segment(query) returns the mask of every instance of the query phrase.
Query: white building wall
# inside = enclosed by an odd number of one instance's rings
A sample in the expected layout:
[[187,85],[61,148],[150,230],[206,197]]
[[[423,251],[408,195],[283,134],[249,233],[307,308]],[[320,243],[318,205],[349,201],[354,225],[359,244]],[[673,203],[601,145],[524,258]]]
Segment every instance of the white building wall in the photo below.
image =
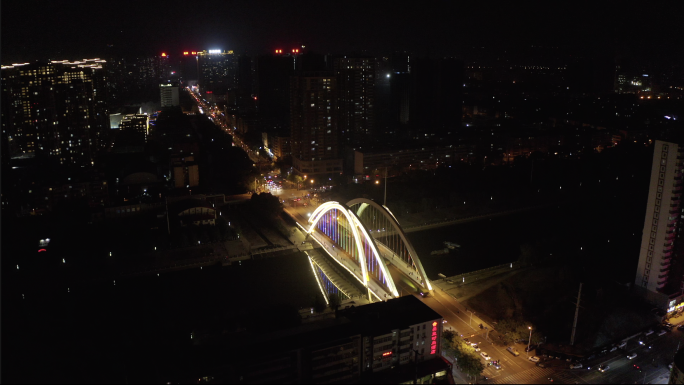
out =
[[673,245],[674,233],[668,234],[668,231],[676,230],[679,219],[679,200],[673,200],[677,195],[681,196],[681,190],[675,190],[676,176],[681,176],[681,167],[678,158],[680,148],[677,144],[657,140],[654,145],[654,154],[652,166],[651,179],[639,260],[635,280],[635,284],[653,292],[665,286]]
[[161,102],[161,106],[164,107],[179,106],[179,92],[178,87],[170,84],[160,84]]

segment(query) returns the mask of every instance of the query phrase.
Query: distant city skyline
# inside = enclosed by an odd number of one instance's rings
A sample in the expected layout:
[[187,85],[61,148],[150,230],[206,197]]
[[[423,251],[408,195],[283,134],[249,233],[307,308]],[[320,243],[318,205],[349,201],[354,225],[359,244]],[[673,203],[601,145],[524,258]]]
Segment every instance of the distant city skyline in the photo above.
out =
[[556,46],[586,55],[605,50],[618,56],[644,56],[644,61],[671,62],[679,56],[674,47],[682,46],[682,27],[673,16],[684,13],[681,4],[655,10],[629,5],[594,7],[560,6],[525,7],[513,5],[487,4],[468,5],[432,2],[414,7],[401,7],[389,2],[337,3],[277,2],[204,2],[200,3],[164,2],[103,2],[91,8],[76,2],[9,1],[2,4],[3,64],[20,61],[73,59],[102,56],[153,55],[159,52],[210,49],[231,49],[238,53],[261,54],[305,44],[311,50],[334,53],[366,51],[382,55],[397,50],[406,50],[421,55],[464,55],[473,47],[491,47],[503,50],[533,46]]

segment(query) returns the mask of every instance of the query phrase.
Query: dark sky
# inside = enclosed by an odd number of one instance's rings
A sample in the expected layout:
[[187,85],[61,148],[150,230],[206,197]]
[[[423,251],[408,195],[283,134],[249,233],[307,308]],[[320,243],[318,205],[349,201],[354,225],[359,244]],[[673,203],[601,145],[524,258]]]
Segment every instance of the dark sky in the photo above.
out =
[[557,45],[586,53],[621,50],[634,55],[653,55],[670,60],[681,57],[684,32],[681,17],[684,13],[684,2],[671,2],[667,8],[652,9],[629,2],[602,3],[601,7],[568,2],[563,5],[522,5],[509,2],[422,1],[413,3],[392,1],[210,1],[148,0],[126,1],[2,0],[2,63],[40,59],[74,59],[97,56],[107,58],[111,51],[133,54],[157,54],[162,51],[175,52],[185,50],[216,48],[252,53],[270,52],[276,48],[288,49],[302,42],[315,51],[336,53],[365,50],[376,52],[404,50],[420,53],[458,55],[471,46],[493,46],[510,48],[529,45]]

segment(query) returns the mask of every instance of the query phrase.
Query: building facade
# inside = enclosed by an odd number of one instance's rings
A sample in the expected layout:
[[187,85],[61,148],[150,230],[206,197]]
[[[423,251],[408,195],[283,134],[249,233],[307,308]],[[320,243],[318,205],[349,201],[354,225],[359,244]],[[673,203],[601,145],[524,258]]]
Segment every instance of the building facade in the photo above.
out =
[[682,213],[681,202],[683,186],[682,175],[683,169],[684,149],[676,143],[655,140],[650,186],[640,252],[635,281],[635,285],[644,290],[647,298],[653,303],[658,305],[665,310],[676,305],[676,298],[680,296],[684,284],[681,274],[672,274],[673,266],[680,264],[683,248],[678,239],[681,229],[681,217]]
[[684,349],[679,349],[676,353],[674,357],[674,361],[671,369],[671,373],[669,379],[668,384],[684,384]]
[[210,93],[216,95],[226,95],[227,91],[235,86],[235,80],[237,65],[235,56],[233,51],[209,50],[205,50],[197,53],[199,69],[199,80],[198,85],[201,93]]
[[[223,374],[221,380],[225,382],[261,383],[410,383],[418,376],[419,383],[432,383],[436,377],[446,376],[450,369],[449,364],[441,355],[442,317],[412,295],[387,301],[340,310],[335,319],[326,319],[279,331],[234,333],[225,341],[232,349],[207,350],[201,353],[211,356],[218,354],[229,354],[220,361],[228,364],[221,367]],[[212,337],[192,335],[196,344],[216,340]],[[265,352],[262,346],[270,346]],[[253,358],[258,353],[258,359]]]
[[109,125],[106,78],[103,68],[105,61],[98,59],[85,59],[81,61],[57,61],[16,64],[2,67],[2,134],[10,157],[34,157],[51,159],[63,165],[90,166],[94,164],[95,154],[107,144]]
[[291,146],[294,170],[299,174],[315,174],[342,173],[342,161],[340,145],[340,134],[338,124],[337,101],[337,80],[330,72],[305,72],[292,77],[290,91],[291,139]]
[[280,136],[290,136],[290,77],[293,73],[294,69],[294,59],[288,55],[265,55],[257,58],[256,63],[256,100],[257,110],[259,114],[262,129],[266,131],[274,131]]
[[172,83],[163,83],[159,85],[161,98],[161,107],[172,107],[180,105],[179,100],[179,86]]
[[187,187],[199,186],[199,180],[198,165],[194,160],[194,156],[182,155],[176,154],[171,156],[171,160],[173,173],[174,187],[178,188]]
[[335,58],[334,69],[337,80],[337,102],[339,117],[339,129],[343,144],[356,148],[360,147],[367,143],[374,132],[375,120],[374,107],[375,103],[376,63],[374,58],[370,57],[353,58],[349,57]]
[[124,115],[119,126],[120,132],[126,132],[135,137],[139,141],[146,144],[149,133],[149,116],[146,114],[128,114]]

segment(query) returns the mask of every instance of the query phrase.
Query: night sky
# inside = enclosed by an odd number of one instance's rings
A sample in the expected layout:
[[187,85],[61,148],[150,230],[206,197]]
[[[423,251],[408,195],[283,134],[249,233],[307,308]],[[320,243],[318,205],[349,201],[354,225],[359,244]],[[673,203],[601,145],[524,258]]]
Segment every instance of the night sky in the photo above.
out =
[[622,1],[600,6],[570,2],[564,4],[522,5],[505,2],[485,2],[437,1],[416,3],[381,1],[352,1],[336,2],[306,1],[87,1],[4,0],[2,4],[2,63],[43,59],[73,59],[119,55],[153,55],[163,51],[173,52],[217,48],[256,54],[303,44],[316,51],[330,53],[369,51],[373,53],[387,53],[397,50],[407,50],[418,54],[459,55],[474,46],[513,49],[518,46],[541,45],[560,46],[582,54],[609,51],[661,62],[681,60],[684,31],[680,17],[684,12],[684,2],[671,2],[665,7],[653,9]]

